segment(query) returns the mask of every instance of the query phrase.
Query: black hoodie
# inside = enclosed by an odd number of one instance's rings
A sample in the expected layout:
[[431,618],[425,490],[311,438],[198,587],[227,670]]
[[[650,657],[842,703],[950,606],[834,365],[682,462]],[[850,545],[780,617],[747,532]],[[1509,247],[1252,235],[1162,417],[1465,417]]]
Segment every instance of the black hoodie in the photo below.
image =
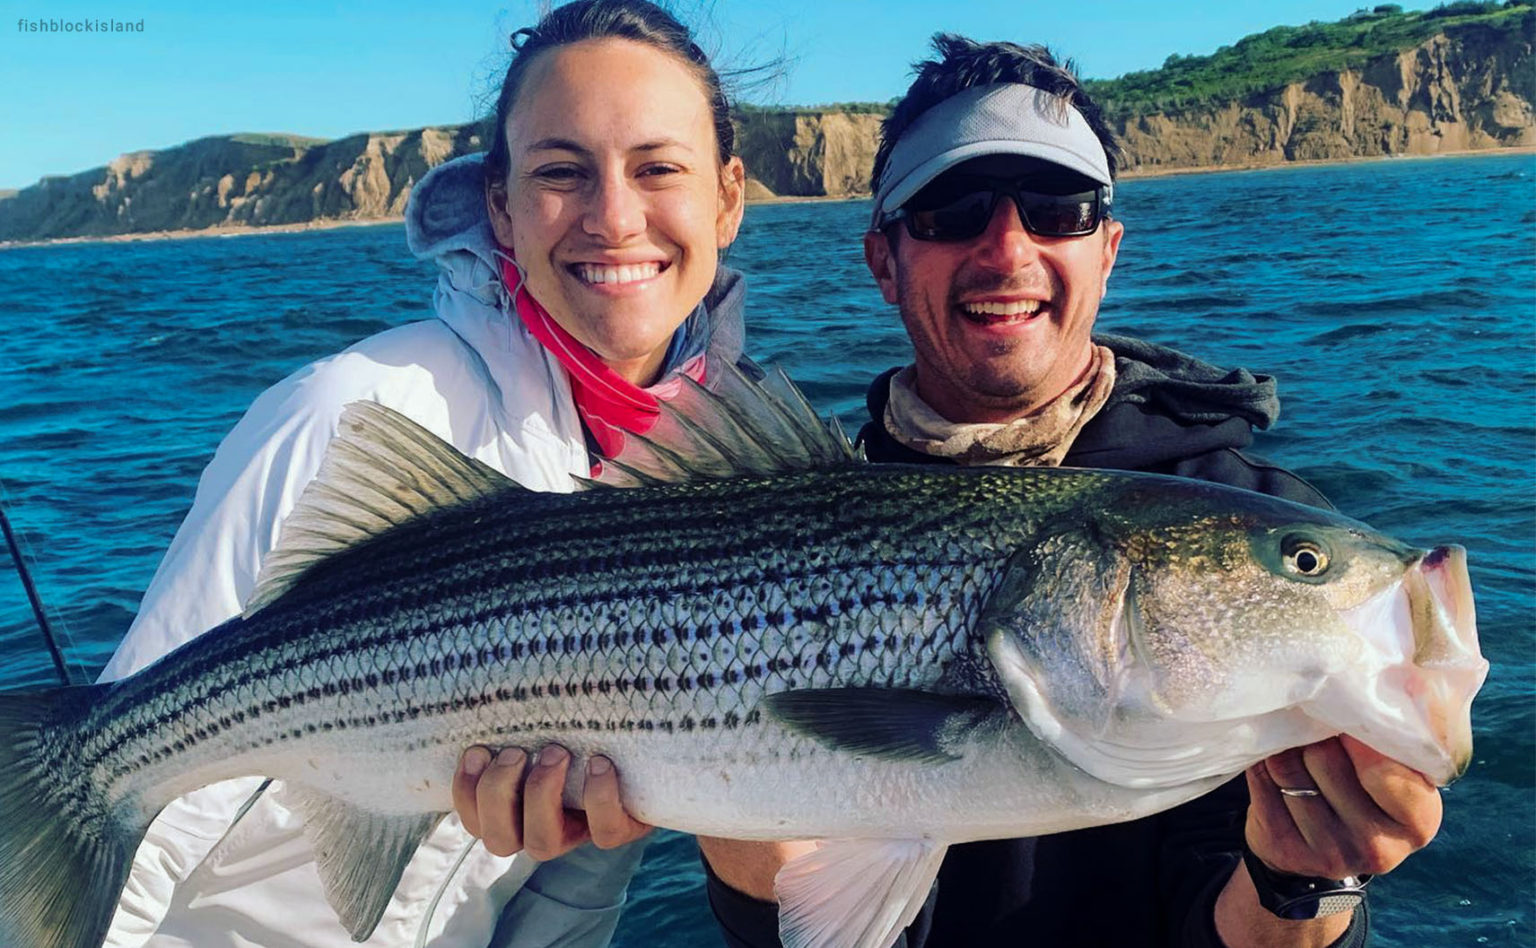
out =
[[[1171,349],[1127,337],[1103,335],[1094,339],[1116,354],[1116,383],[1103,409],[1085,425],[1063,461],[1063,466],[1170,474],[1226,484],[1330,509],[1327,499],[1298,476],[1242,453],[1253,441],[1253,429],[1265,430],[1278,418],[1279,406],[1272,377],[1251,375],[1246,369],[1222,370]],[[870,419],[858,435],[870,460],[879,462],[946,463],[950,461],[920,453],[894,440],[883,425],[891,378],[899,369],[892,369],[877,377],[866,396]]]
[[[1019,945],[1028,948],[1223,948],[1212,921],[1215,900],[1239,860],[1249,795],[1241,775],[1199,799],[1144,819],[1034,838],[985,841],[951,846],[925,907],[897,944],[898,948],[960,948]],[[1082,430],[1063,463],[1069,466],[1169,474],[1223,483],[1321,507],[1331,506],[1319,492],[1295,475],[1243,454],[1255,430],[1269,427],[1279,415],[1274,379],[1240,370],[1225,371],[1172,350],[1128,337],[1095,336],[1115,353],[1117,379],[1107,404]],[[778,945],[776,904],[754,900],[724,885],[710,871],[707,894],[730,948],[766,948]],[[893,368],[874,380],[867,399],[870,417],[858,436],[870,460],[880,462],[951,463],[904,446],[890,437],[883,424]],[[1362,908],[1347,932],[1330,948],[1359,948],[1367,943],[1369,914]]]

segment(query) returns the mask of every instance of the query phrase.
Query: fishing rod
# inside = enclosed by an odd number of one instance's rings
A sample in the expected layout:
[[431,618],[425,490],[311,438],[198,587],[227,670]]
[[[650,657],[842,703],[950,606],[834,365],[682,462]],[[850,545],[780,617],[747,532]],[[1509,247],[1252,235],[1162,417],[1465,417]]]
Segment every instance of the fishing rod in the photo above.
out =
[[47,618],[39,595],[21,552],[16,535],[5,512],[4,505],[0,503],[0,529],[4,534],[10,553],[61,682],[66,685],[77,683],[69,671],[63,651]]

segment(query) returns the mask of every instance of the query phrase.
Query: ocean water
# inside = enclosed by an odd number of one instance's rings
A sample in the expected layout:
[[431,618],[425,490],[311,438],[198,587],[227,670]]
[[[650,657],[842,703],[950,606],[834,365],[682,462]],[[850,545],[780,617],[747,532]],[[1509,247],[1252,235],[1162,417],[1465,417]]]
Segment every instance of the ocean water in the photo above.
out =
[[[1372,886],[1379,946],[1536,945],[1536,676],[1536,157],[1528,154],[1369,163],[1126,181],[1116,198],[1127,232],[1099,327],[1173,345],[1219,363],[1279,376],[1284,417],[1257,449],[1321,487],[1342,510],[1418,545],[1457,541],[1469,548],[1484,651],[1494,667],[1473,711],[1479,749],[1468,775],[1445,793],[1446,823],[1433,845]],[[388,326],[429,316],[433,269],[409,256],[399,224],[306,233],[16,249],[0,253],[0,480],[5,508],[23,536],[41,593],[81,675],[94,674],[124,631],[216,444],[259,391],[305,363]],[[787,368],[817,405],[858,426],[867,380],[910,356],[900,324],[864,271],[858,237],[868,217],[867,201],[753,206],[728,262],[749,274],[749,352]],[[652,845],[615,945],[716,945],[691,838],[662,832]],[[54,675],[7,555],[0,548],[0,688],[46,685]]]

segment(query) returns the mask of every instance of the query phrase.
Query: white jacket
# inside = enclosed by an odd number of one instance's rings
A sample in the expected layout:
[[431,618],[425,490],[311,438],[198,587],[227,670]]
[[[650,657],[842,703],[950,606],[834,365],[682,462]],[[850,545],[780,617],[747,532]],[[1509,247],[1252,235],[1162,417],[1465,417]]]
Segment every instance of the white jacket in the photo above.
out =
[[[104,681],[127,676],[184,642],[238,614],[297,497],[316,471],[345,404],[368,399],[402,411],[459,449],[533,489],[569,492],[573,476],[589,474],[589,457],[564,370],[507,311],[480,189],[480,155],[434,168],[417,187],[406,215],[411,250],[440,266],[435,319],[390,329],[300,370],[262,394],[221,444],[200,479],[194,502],[143,599],[138,616],[103,673]],[[229,827],[261,782],[252,778],[209,786],[176,801],[161,813],[141,845],[106,943],[113,948],[351,948],[355,944],[325,901],[308,843],[276,782]],[[532,861],[492,856],[450,815],[414,856],[368,946],[397,948],[487,946],[508,901],[534,868]],[[606,945],[641,847],[601,854],[590,846],[543,866],[507,912],[504,946]],[[686,325],[683,357],[708,346],[732,360],[740,354],[740,276],[724,270],[711,296]]]

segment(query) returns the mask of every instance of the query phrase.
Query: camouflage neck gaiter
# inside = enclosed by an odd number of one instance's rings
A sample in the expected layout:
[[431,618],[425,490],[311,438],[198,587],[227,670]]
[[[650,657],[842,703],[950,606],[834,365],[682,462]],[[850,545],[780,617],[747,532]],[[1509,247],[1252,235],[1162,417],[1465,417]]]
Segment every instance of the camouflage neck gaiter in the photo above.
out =
[[1115,361],[1113,353],[1104,346],[1094,346],[1089,366],[1079,380],[1051,402],[1027,416],[1005,423],[956,424],[942,417],[921,399],[915,390],[915,367],[908,366],[892,376],[884,423],[891,436],[900,443],[922,453],[951,459],[963,465],[1033,466],[1059,466],[1081,429],[1106,404],[1115,381]]

